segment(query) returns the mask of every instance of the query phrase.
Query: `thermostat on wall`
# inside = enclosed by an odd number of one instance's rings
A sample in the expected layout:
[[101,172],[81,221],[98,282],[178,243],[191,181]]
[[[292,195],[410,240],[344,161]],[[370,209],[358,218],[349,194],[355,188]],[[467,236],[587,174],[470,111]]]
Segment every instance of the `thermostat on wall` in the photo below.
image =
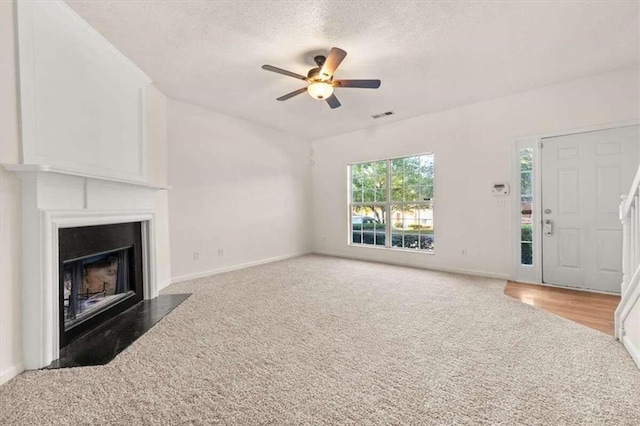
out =
[[509,193],[509,184],[507,183],[493,183],[491,191],[492,195],[497,196],[501,196],[508,195]]

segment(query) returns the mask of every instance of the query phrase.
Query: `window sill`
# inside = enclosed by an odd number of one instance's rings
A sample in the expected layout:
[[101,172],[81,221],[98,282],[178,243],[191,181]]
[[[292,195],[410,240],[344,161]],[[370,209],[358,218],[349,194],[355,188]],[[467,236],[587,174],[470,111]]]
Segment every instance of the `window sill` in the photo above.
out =
[[389,247],[372,245],[352,243],[346,244],[350,247],[366,248],[378,250],[383,251],[392,251],[399,252],[414,253],[430,255],[435,255],[435,250],[420,250],[403,248],[393,247]]

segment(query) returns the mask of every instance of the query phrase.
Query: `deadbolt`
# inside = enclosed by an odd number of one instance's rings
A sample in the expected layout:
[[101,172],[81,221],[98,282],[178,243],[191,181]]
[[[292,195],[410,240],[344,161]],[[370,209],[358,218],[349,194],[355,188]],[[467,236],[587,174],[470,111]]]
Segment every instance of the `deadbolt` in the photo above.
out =
[[544,212],[546,214],[551,214],[552,212],[552,210],[550,209],[545,209]]

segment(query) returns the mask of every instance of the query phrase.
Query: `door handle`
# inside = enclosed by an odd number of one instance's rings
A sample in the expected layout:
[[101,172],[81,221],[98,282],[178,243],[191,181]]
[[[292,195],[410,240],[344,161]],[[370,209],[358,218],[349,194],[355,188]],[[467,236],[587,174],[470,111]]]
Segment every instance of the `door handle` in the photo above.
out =
[[544,224],[543,229],[544,235],[551,236],[553,231],[553,221],[548,219],[544,221]]

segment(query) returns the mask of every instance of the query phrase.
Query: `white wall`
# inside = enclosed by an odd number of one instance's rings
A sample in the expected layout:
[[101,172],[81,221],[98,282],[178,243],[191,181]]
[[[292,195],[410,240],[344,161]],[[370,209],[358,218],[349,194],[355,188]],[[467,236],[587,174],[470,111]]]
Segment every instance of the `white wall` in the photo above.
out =
[[[171,267],[174,280],[212,273],[260,261],[305,253],[309,248],[308,231],[312,225],[308,195],[310,178],[309,161],[309,143],[299,138],[181,102],[169,101],[169,176],[172,189],[169,194],[171,257]],[[225,250],[223,256],[218,256],[218,248]],[[194,260],[194,252],[199,252],[201,258]]]
[[[148,86],[147,91],[147,138],[148,182],[163,185],[168,185],[167,136],[167,116],[168,100],[155,86]],[[170,248],[169,240],[168,191],[162,190],[156,192],[156,252],[158,289],[160,290],[171,283]]]
[[[0,166],[0,384],[11,378],[22,369],[21,362],[22,345],[21,332],[21,267],[21,185],[17,175],[5,171]],[[0,163],[15,163],[19,161],[19,117],[18,110],[14,28],[13,13],[14,3],[2,1],[0,7]]]
[[[21,182],[17,175],[0,167],[0,385],[22,371],[22,233]],[[0,9],[0,163],[16,164],[22,162],[21,154],[22,148],[17,90],[18,84],[18,68],[16,58],[16,26],[14,20],[15,3],[10,1],[1,1]],[[147,99],[147,130],[146,151],[148,175],[148,182],[166,185],[167,179],[167,98],[153,86],[149,86],[146,91]],[[171,276],[169,259],[168,198],[166,191],[159,191],[156,195],[156,228],[158,269],[157,274],[158,284],[160,288],[168,284]],[[90,154],[93,148],[88,148],[80,154]],[[94,173],[101,174],[99,170]]]
[[106,40],[62,0],[44,2],[22,1],[17,3],[17,19],[18,25],[23,161],[27,164],[44,164],[104,176],[142,180],[146,179],[144,124],[144,92],[151,80],[127,58]]
[[[451,270],[507,278],[511,271],[510,201],[499,207],[489,192],[492,182],[510,181],[510,151],[513,140],[517,137],[635,119],[639,117],[638,88],[638,69],[633,67],[601,75],[396,122],[312,142],[316,163],[312,170],[314,240],[313,250],[323,253],[376,260],[429,268]],[[347,245],[348,235],[347,186],[347,163],[379,159],[432,151],[435,155],[435,254],[412,253]]]

